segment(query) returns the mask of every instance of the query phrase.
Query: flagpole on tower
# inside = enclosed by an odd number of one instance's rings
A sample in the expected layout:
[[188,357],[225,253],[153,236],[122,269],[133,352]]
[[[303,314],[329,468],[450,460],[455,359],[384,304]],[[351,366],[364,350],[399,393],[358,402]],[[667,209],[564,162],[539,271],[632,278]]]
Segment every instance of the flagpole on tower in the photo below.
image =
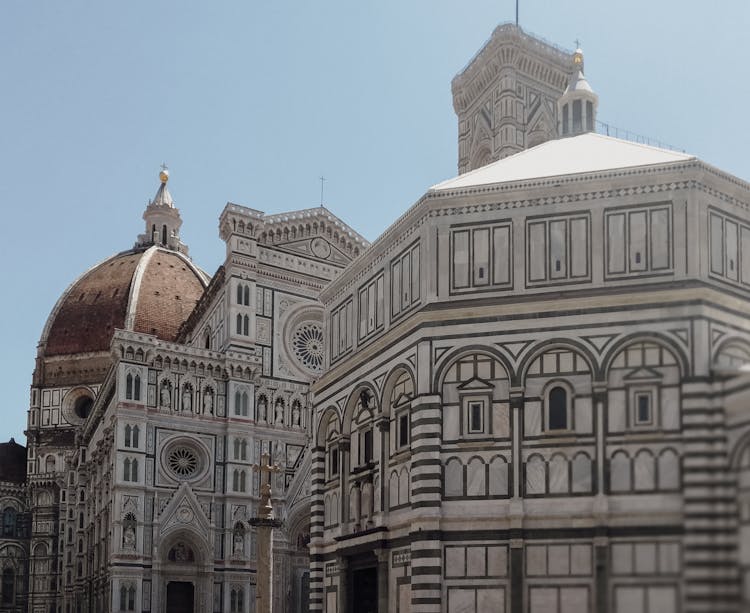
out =
[[517,28],[519,25],[519,0],[516,0],[516,18],[515,20]]

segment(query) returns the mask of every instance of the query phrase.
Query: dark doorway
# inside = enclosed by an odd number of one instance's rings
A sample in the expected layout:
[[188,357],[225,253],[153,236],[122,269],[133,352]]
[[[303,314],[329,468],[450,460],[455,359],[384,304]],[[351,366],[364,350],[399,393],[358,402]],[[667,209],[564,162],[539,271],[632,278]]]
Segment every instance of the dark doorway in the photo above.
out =
[[167,586],[167,600],[166,613],[194,613],[194,587],[192,583],[188,582],[169,582]]
[[378,613],[378,598],[377,575],[377,569],[373,567],[352,570],[352,589],[350,593],[351,602],[349,604],[349,610],[359,613]]

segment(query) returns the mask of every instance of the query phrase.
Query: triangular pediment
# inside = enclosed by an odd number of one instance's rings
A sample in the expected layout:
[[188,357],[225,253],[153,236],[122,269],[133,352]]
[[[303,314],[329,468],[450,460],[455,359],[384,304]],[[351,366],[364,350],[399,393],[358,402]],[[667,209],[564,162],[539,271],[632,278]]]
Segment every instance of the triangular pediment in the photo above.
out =
[[182,483],[169,502],[159,516],[160,530],[162,536],[174,530],[183,529],[188,527],[202,534],[208,534],[210,529],[210,522],[203,510],[199,501],[190,487],[187,483]]
[[481,391],[492,390],[493,386],[488,382],[478,378],[473,378],[461,384],[458,389],[462,391]]
[[624,379],[629,381],[638,380],[648,380],[661,379],[663,375],[653,369],[642,367],[626,375]]
[[335,245],[323,237],[315,237],[305,239],[287,242],[277,243],[275,248],[307,258],[319,261],[323,261],[343,266],[347,265],[352,259]]

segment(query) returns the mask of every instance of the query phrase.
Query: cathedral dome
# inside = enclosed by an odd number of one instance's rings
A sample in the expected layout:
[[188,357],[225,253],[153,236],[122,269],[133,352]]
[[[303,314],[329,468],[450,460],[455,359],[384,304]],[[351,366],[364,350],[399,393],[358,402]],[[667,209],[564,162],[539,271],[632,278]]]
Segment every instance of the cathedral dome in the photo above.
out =
[[151,334],[168,341],[174,340],[181,324],[187,319],[207,285],[208,278],[185,254],[156,245],[151,245],[116,254],[84,273],[61,296],[47,320],[40,343],[42,356],[67,355],[107,351],[114,331],[118,328]]

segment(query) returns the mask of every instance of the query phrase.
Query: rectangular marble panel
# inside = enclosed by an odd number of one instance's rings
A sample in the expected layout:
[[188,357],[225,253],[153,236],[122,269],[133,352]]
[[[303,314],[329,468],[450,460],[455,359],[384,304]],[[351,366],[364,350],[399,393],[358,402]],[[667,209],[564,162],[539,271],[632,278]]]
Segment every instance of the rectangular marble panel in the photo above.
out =
[[527,436],[538,436],[541,432],[541,403],[538,401],[527,401],[524,406],[524,434]]
[[528,224],[527,267],[528,272],[527,274],[529,281],[542,281],[546,279],[546,223],[542,222],[537,222]]
[[674,387],[661,388],[660,408],[661,416],[661,427],[666,430],[676,430],[680,428],[680,412],[679,389]]
[[736,223],[726,220],[725,225],[725,275],[732,280],[738,280],[739,259],[738,258],[738,227]]
[[493,228],[493,284],[505,284],[510,282],[511,259],[510,244],[510,229],[507,225]]
[[671,244],[669,211],[667,208],[650,210],[650,255],[651,259],[650,266],[651,270],[658,270],[670,268],[670,242]]
[[745,284],[750,284],[750,228],[742,225],[740,233],[740,243],[741,263],[740,267],[741,277],[741,282]]
[[445,549],[445,577],[447,578],[466,577],[466,556],[465,547],[461,546],[447,546]]
[[570,221],[570,276],[574,278],[587,277],[589,273],[588,259],[589,253],[589,232],[588,228],[589,222],[587,218],[577,218]]
[[712,213],[709,220],[710,230],[710,268],[712,273],[723,274],[724,270],[723,219],[719,216]]
[[549,223],[549,262],[550,278],[555,279],[562,279],[567,277],[567,220],[556,220]]
[[623,432],[626,427],[626,392],[623,390],[611,390],[608,394],[608,431],[612,433]]
[[452,239],[452,248],[451,259],[453,268],[452,283],[453,288],[461,288],[468,287],[469,283],[469,231],[453,232]]
[[478,547],[470,547],[472,546],[466,548],[466,557],[467,575],[473,577],[483,577],[487,575],[485,552],[486,554],[486,548],[482,546]]
[[579,433],[591,433],[593,430],[593,411],[591,397],[577,397],[574,402],[575,418],[575,431]]
[[643,271],[647,269],[647,244],[646,240],[647,234],[647,214],[645,211],[629,212],[628,219],[629,243],[629,265],[630,271]]

